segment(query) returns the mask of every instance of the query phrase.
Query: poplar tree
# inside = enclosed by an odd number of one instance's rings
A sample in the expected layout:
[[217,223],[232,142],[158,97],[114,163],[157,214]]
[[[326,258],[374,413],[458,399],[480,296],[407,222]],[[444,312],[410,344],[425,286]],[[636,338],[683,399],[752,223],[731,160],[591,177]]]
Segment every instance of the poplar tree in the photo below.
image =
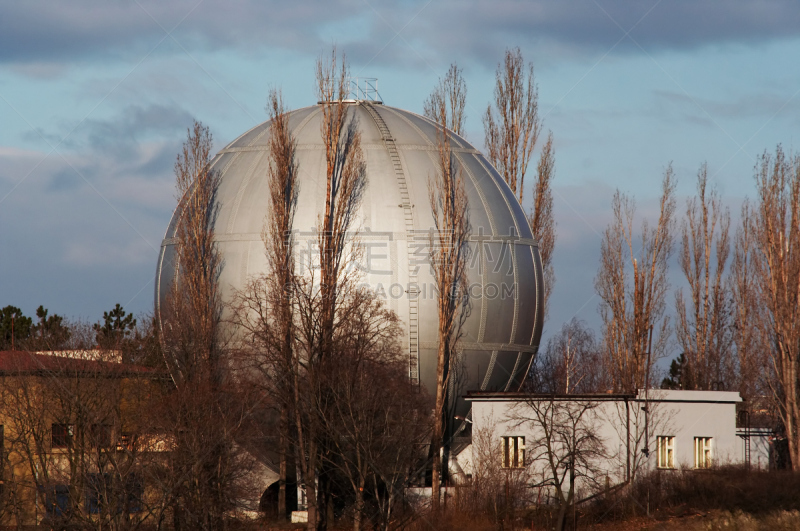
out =
[[467,270],[470,250],[468,244],[471,229],[468,212],[469,206],[462,172],[452,151],[450,131],[447,127],[449,115],[448,95],[441,84],[435,91],[431,101],[437,102],[436,114],[438,153],[437,174],[429,178],[429,199],[435,225],[430,238],[430,257],[437,293],[438,323],[437,374],[435,395],[434,422],[431,448],[432,454],[432,509],[438,512],[440,497],[440,473],[446,473],[447,462],[442,463],[441,455],[447,423],[445,416],[447,396],[454,360],[458,353],[458,347],[462,334],[462,326],[468,314],[469,304]]
[[[489,104],[483,118],[486,146],[489,160],[501,175],[521,205],[525,204],[524,183],[543,126],[538,111],[538,88],[535,82],[533,65],[524,61],[519,47],[506,50],[503,63],[498,65],[495,76],[494,105]],[[533,235],[537,240],[544,274],[545,296],[545,315],[547,314],[548,302],[555,280],[555,275],[552,260],[556,236],[553,212],[552,183],[555,173],[555,153],[551,131],[542,149],[537,167],[531,210],[528,215],[528,222]]]
[[[633,231],[635,204],[633,199],[617,191],[612,202],[614,218],[604,232],[601,247],[601,264],[594,285],[601,299],[600,312],[603,323],[603,344],[606,354],[605,369],[616,391],[630,392],[643,387],[653,362],[665,354],[669,333],[669,320],[665,313],[668,288],[668,262],[672,252],[675,202],[674,196],[675,184],[672,168],[668,167],[663,177],[658,219],[654,225],[643,221],[638,239]],[[656,331],[656,340],[652,347],[653,357],[648,365],[651,329]],[[632,269],[632,276],[627,272]]]

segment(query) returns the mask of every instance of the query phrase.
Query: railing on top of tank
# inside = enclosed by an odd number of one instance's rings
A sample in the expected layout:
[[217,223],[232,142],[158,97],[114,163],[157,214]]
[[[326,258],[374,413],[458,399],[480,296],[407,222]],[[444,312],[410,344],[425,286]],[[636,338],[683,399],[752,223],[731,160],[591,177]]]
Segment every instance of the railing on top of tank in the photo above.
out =
[[358,101],[367,101],[380,103],[382,100],[378,90],[378,78],[371,78],[357,77],[348,79],[349,93],[349,98]]

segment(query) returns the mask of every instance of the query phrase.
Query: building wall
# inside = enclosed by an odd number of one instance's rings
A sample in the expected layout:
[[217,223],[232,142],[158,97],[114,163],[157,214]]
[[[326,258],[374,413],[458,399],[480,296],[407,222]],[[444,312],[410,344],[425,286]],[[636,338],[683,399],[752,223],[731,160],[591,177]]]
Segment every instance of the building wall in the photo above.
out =
[[[535,441],[543,436],[543,429],[529,405],[523,401],[472,401],[473,435],[473,448],[476,437],[480,437],[485,441],[497,441],[496,451],[502,452],[502,437],[525,436],[526,466],[534,477],[540,478],[545,471],[543,447],[536,447]],[[624,401],[593,402],[591,411],[584,414],[583,426],[591,429],[603,443],[606,455],[596,463],[603,476],[608,475],[611,483],[618,483],[625,480],[626,474],[626,455],[624,443],[626,433],[626,424],[627,412]],[[581,408],[582,404],[574,402],[563,402],[563,407]],[[541,459],[533,463],[537,455]],[[564,453],[556,449],[555,454]]]
[[[736,432],[736,403],[741,401],[738,393],[705,391],[658,391],[650,391],[647,403],[642,392],[626,399],[617,395],[600,395],[576,401],[576,396],[556,398],[553,403],[559,409],[571,408],[573,414],[585,409],[580,421],[583,435],[590,433],[596,436],[602,447],[601,453],[593,454],[592,472],[602,484],[617,484],[626,480],[629,469],[632,474],[657,467],[659,436],[673,437],[673,465],[675,469],[695,467],[695,437],[711,437],[711,465],[741,463],[743,459],[742,443]],[[506,398],[496,393],[476,394],[471,397],[473,447],[458,456],[460,466],[464,471],[473,470],[474,466],[466,461],[475,459],[475,441],[480,437],[497,442],[497,451],[502,452],[502,437],[525,436],[526,465],[529,473],[536,477],[547,475],[546,464],[542,459],[544,452],[542,442],[544,430],[534,411],[534,405],[547,405],[550,399],[516,397]],[[645,431],[648,432],[649,457],[644,457]],[[647,420],[643,407],[650,406]],[[552,454],[565,453],[556,448]],[[589,482],[584,482],[583,487],[590,488]]]
[[[736,431],[736,418],[735,403],[741,401],[737,393],[709,391],[658,391],[655,406],[668,411],[663,424],[651,435],[655,437],[662,435],[675,437],[675,468],[694,468],[694,438],[699,437],[712,437],[712,463],[717,464],[733,464],[743,462]],[[652,456],[650,466],[656,466],[656,457]],[[651,449],[657,447],[655,439],[651,444]]]
[[[52,504],[57,490],[68,490],[69,494],[61,492],[61,502],[68,498],[67,504],[86,514],[72,515],[74,519],[92,520],[96,518],[88,507],[89,481],[102,473],[115,475],[114,481],[124,481],[136,475],[141,479],[141,471],[149,466],[161,466],[163,447],[142,448],[131,454],[119,435],[137,430],[136,424],[128,422],[140,414],[135,409],[156,394],[157,386],[150,378],[132,379],[108,377],[98,374],[73,377],[58,373],[6,375],[0,377],[0,423],[3,427],[3,495],[0,513],[0,526],[37,525],[47,517],[47,502]],[[53,424],[70,425],[68,442],[63,447],[54,445]],[[95,443],[91,439],[98,431],[92,431],[95,426],[109,429],[107,442]],[[147,486],[143,485],[145,490],[138,495],[142,502],[151,495]],[[146,516],[142,511],[135,511],[134,519]]]

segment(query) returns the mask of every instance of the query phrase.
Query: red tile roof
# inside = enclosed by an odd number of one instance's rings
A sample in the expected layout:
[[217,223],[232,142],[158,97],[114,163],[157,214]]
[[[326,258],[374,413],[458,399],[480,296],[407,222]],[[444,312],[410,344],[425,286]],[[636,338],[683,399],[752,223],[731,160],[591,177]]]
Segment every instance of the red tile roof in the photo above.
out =
[[68,357],[55,354],[44,354],[25,351],[0,351],[0,375],[5,376],[23,374],[43,374],[57,372],[81,373],[85,374],[94,373],[102,373],[109,376],[123,376],[137,374],[151,374],[156,377],[161,373],[153,368],[138,365]]

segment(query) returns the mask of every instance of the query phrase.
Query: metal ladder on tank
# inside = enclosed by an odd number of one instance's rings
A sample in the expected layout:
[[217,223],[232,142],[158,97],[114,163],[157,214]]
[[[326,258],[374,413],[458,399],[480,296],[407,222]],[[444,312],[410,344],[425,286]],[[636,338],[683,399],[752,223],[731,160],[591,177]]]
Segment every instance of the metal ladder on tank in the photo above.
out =
[[410,201],[407,183],[395,142],[385,122],[375,108],[373,104],[366,101],[360,102],[369,113],[376,124],[391,161],[397,181],[401,197],[406,233],[406,240],[409,271],[408,284],[409,318],[409,378],[413,387],[418,390],[419,386],[419,293],[417,283],[418,277],[411,259],[415,252],[415,247],[413,217],[413,206]]

